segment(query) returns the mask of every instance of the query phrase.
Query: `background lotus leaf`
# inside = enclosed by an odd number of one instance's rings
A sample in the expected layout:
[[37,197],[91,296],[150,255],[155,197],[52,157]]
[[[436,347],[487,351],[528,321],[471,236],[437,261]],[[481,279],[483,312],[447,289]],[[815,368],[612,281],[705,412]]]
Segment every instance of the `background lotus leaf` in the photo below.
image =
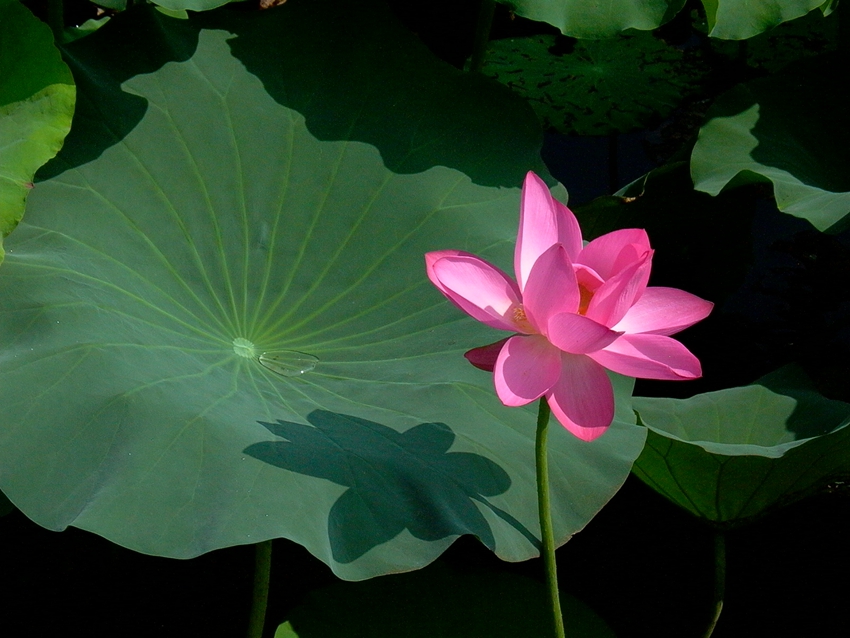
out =
[[627,29],[652,30],[671,19],[684,5],[684,0],[613,0],[607,3],[587,2],[583,0],[511,0],[504,3],[518,14],[529,19],[548,23],[556,27],[563,33],[572,37],[592,39],[611,37]]
[[708,22],[709,35],[715,38],[733,40],[743,40],[764,32],[782,23],[802,16],[817,8],[824,14],[830,13],[835,3],[830,0],[702,0]]
[[[511,262],[522,177],[538,166],[539,133],[531,110],[501,87],[438,63],[378,5],[327,0],[288,5],[249,16],[225,9],[178,21],[143,7],[126,12],[68,48],[83,99],[69,143],[34,191],[27,220],[14,234],[0,287],[0,403],[0,487],[27,516],[52,530],[75,524],[143,553],[180,557],[275,537],[293,538],[347,580],[418,568],[434,559],[461,534],[473,534],[505,560],[523,560],[537,554],[533,448],[535,409],[505,409],[494,395],[491,376],[466,364],[462,352],[493,340],[494,333],[447,303],[425,277],[423,253],[450,247],[474,251],[505,267]],[[585,525],[621,485],[644,443],[645,431],[634,425],[630,381],[616,376],[617,420],[604,438],[587,445],[557,428],[550,437],[555,528],[560,544]],[[470,132],[462,133],[464,113],[475,114]],[[328,51],[323,58],[312,55],[318,41]]]
[[667,44],[648,32],[605,40],[580,40],[567,48],[554,36],[546,35],[490,41],[482,73],[506,85],[529,101],[546,127],[565,133],[584,135],[606,135],[640,128],[651,120],[664,118],[693,90],[705,70],[697,58]]
[[15,227],[22,218],[35,171],[58,152],[69,130],[74,109],[76,91],[70,71],[55,47],[50,29],[16,0],[0,0],[0,124],[0,263],[3,259],[3,240]]
[[205,11],[217,8],[230,2],[238,2],[242,0],[156,0],[155,4],[169,11],[184,11],[188,10],[195,11]]
[[634,474],[668,499],[700,518],[719,525],[734,525],[758,515],[772,506],[789,502],[824,484],[829,476],[850,469],[850,404],[827,399],[816,392],[800,370],[789,366],[763,378],[753,385],[697,395],[689,399],[633,398],[634,406],[649,431],[646,447],[635,465]]
[[[304,602],[289,614],[289,626],[298,638],[339,638],[351,636],[366,638],[395,638],[402,635],[411,638],[486,636],[494,638],[513,638],[519,636],[550,636],[552,623],[545,584],[526,577],[501,571],[467,567],[463,570],[438,562],[414,573],[387,576],[360,583],[338,583],[312,592]],[[566,635],[584,638],[614,638],[613,632],[599,616],[573,596],[561,593],[561,605],[570,627]]]
[[783,73],[740,85],[721,97],[708,113],[708,120],[701,130],[691,158],[691,172],[697,189],[715,195],[725,187],[757,180],[772,182],[777,205],[781,211],[809,220],[820,231],[837,225],[850,210],[850,129],[833,124],[844,120],[846,116],[832,96],[834,89],[834,74],[844,67],[838,59],[828,54],[788,67]]
[[[607,3],[587,2],[580,0],[502,0],[516,13],[528,19],[550,23],[566,35],[578,38],[595,39],[610,37],[628,29],[653,30],[671,19],[684,7],[684,0],[613,0]],[[832,0],[702,0],[709,28],[709,35],[715,38],[734,40],[746,39],[768,30],[782,23],[802,16],[817,8],[827,16],[837,4]]]
[[117,11],[124,11],[127,7],[127,0],[99,0],[96,2],[92,0],[96,5]]
[[763,73],[774,73],[791,63],[836,49],[838,40],[838,13],[834,12],[826,17],[819,11],[813,11],[803,16],[782,24],[748,39],[743,50],[739,41],[711,41],[712,52],[721,54],[732,63],[745,55],[747,65]]

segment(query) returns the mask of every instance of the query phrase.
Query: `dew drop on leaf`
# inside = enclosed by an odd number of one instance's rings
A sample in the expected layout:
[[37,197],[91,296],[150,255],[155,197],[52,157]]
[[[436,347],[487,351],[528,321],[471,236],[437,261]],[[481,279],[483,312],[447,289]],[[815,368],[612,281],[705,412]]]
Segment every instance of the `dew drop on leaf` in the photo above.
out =
[[295,351],[281,350],[283,351],[265,352],[259,356],[259,362],[265,367],[275,373],[288,377],[292,377],[299,376],[314,369],[319,361],[317,357],[304,353]]

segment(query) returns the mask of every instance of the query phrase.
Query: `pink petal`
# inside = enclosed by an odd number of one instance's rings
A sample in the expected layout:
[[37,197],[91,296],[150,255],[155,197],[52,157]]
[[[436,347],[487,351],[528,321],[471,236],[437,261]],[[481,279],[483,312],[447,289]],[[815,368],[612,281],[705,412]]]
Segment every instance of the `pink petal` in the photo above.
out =
[[546,397],[553,414],[564,427],[577,437],[586,441],[591,441],[603,434],[613,421],[614,413],[614,397],[610,380],[602,367],[586,356],[561,353],[562,365],[560,377]]
[[614,331],[584,316],[570,313],[560,313],[549,318],[547,334],[548,340],[555,346],[563,351],[574,354],[583,354],[599,350],[610,344],[623,333]]
[[576,279],[578,284],[590,292],[594,292],[605,282],[597,273],[587,266],[580,264],[573,264],[576,275]]
[[653,334],[625,334],[605,348],[587,355],[607,369],[628,376],[639,378],[669,380],[684,380],[698,378],[703,374],[698,360],[684,345],[668,336]]
[[510,337],[503,347],[496,362],[494,370],[494,378],[497,395],[505,405],[514,407],[524,405],[540,397],[552,387],[561,372],[561,360],[559,351],[546,341],[544,337],[536,335],[524,336]]
[[639,300],[646,288],[650,274],[652,251],[643,255],[640,260],[621,270],[611,278],[606,281],[594,294],[587,308],[586,316],[609,327],[617,324],[625,315],[630,308]]
[[568,208],[553,198],[546,184],[533,172],[529,172],[523,184],[519,227],[515,252],[515,271],[520,289],[524,291],[527,280],[534,264],[541,255],[552,246],[558,243],[563,245],[571,262],[579,254],[582,247],[581,232],[576,218]]
[[513,318],[513,311],[521,304],[521,298],[515,282],[502,271],[474,255],[458,251],[441,251],[426,254],[426,268],[429,279],[447,298],[467,314],[491,327],[504,330],[518,331]]
[[537,260],[529,275],[523,295],[523,307],[530,322],[537,332],[544,333],[550,317],[556,314],[567,312],[575,313],[579,307],[580,295],[574,269],[563,246],[558,243],[544,252]]
[[574,261],[590,267],[604,279],[609,279],[622,269],[643,256],[643,254],[651,249],[646,231],[642,229],[623,229],[608,233],[591,241],[581,251]]
[[489,372],[493,372],[497,358],[504,345],[510,338],[509,337],[488,345],[474,348],[464,353],[464,357],[475,367]]
[[613,328],[630,334],[641,333],[668,335],[674,334],[692,325],[708,316],[714,304],[682,290],[662,287],[647,287],[640,299],[627,311],[627,313]]

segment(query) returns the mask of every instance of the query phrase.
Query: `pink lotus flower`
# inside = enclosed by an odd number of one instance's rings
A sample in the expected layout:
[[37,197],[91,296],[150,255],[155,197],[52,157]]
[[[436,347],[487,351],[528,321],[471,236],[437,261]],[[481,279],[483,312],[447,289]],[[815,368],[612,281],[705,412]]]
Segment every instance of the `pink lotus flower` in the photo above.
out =
[[605,369],[628,376],[652,379],[685,380],[701,377],[701,363],[681,343],[669,337],[708,316],[714,304],[679,289],[647,286],[653,253],[645,230],[627,228],[601,236],[584,246],[578,222],[570,210],[552,197],[542,180],[529,171],[523,186],[519,228],[514,261],[516,282],[498,268],[470,253],[448,249],[425,254],[428,278],[454,304],[474,318],[494,328],[519,333],[502,341],[469,351],[466,356],[476,366],[493,371],[497,396],[507,406],[522,406],[545,395],[553,414],[565,428],[587,442],[603,434],[615,416],[613,390]]

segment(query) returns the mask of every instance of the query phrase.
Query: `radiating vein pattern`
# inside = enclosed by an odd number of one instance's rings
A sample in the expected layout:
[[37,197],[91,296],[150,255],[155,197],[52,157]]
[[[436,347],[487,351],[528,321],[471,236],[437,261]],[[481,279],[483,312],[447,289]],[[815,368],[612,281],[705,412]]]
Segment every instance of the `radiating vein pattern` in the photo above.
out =
[[[32,193],[26,220],[10,238],[0,281],[0,487],[35,520],[57,530],[73,523],[146,553],[188,557],[219,547],[283,536],[301,543],[341,573],[357,578],[406,569],[433,559],[459,534],[474,533],[506,558],[525,559],[536,551],[526,531],[535,528],[532,415],[498,405],[488,376],[467,365],[462,352],[493,340],[490,330],[458,314],[427,282],[423,255],[443,247],[470,250],[508,266],[516,230],[519,188],[481,187],[460,171],[430,162],[428,170],[407,174],[390,171],[377,147],[351,139],[318,139],[304,113],[272,98],[263,81],[230,52],[234,33],[201,29],[193,55],[122,79],[114,105],[131,96],[140,119],[128,127],[129,110],[104,108],[95,81],[87,82],[78,115],[99,122],[104,146],[89,154],[69,145],[61,173],[38,184]],[[559,521],[563,537],[582,527],[624,479],[643,439],[624,427],[592,450],[555,440],[552,452],[572,459],[569,468],[594,467],[593,491],[564,505]],[[413,156],[449,139],[432,118],[435,108],[447,122],[457,103],[425,103],[411,117],[409,136],[398,144]],[[274,442],[293,464],[275,463],[244,452],[273,436],[262,423],[283,423],[308,437],[313,448]],[[421,460],[394,444],[366,450],[367,427],[384,442],[413,440],[424,450],[429,442],[404,435],[421,426],[446,444]],[[144,46],[168,51],[180,21],[160,17]],[[391,485],[366,533],[356,523],[368,508],[354,507],[354,498],[371,502],[380,485]],[[361,126],[380,105],[384,87],[376,84],[348,120]],[[450,480],[440,466],[448,455],[468,476]],[[553,488],[589,484],[570,468]],[[485,473],[504,473],[498,490],[464,488],[487,483]],[[309,450],[346,450],[329,460],[310,457]],[[298,94],[314,77],[285,77]],[[354,491],[330,479],[348,471]],[[392,90],[408,93],[408,68]],[[433,521],[417,523],[419,498]],[[79,67],[94,68],[111,60],[96,56]],[[448,500],[441,484],[459,485]],[[331,433],[315,430],[310,415]]]

